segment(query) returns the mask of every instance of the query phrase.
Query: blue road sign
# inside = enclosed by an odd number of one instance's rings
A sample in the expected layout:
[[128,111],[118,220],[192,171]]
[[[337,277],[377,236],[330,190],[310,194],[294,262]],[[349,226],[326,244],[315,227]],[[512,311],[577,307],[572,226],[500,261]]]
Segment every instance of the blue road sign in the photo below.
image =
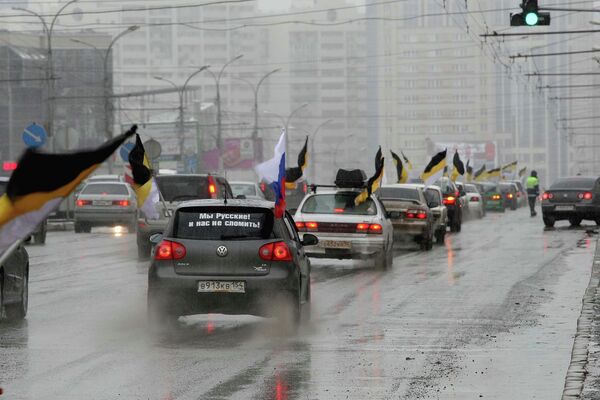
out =
[[120,149],[119,153],[124,162],[129,162],[129,154],[132,149],[133,149],[134,145],[134,143],[126,143],[120,147]]
[[47,139],[47,134],[45,130],[42,126],[33,123],[25,128],[22,135],[23,140],[26,146],[33,148],[37,148],[42,146],[46,143]]
[[185,159],[185,172],[188,173],[196,173],[198,168],[198,162],[197,157],[194,153],[193,155],[187,156]]

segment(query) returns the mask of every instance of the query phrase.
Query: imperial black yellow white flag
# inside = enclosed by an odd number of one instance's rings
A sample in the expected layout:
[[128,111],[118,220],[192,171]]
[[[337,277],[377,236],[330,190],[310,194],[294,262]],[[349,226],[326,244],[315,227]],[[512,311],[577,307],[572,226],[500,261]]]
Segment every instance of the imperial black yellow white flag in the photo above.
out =
[[475,172],[474,177],[477,182],[485,181],[487,178],[486,165],[484,164],[479,170]]
[[27,149],[19,161],[16,169],[12,174],[7,185],[6,193],[0,197],[0,252],[4,251],[14,243],[27,237],[75,188],[79,184],[97,168],[138,129],[134,126],[127,132],[108,141],[97,149],[72,153],[56,154],[43,153],[33,149]]
[[380,186],[383,178],[384,172],[384,159],[382,156],[380,159],[378,154],[376,157],[376,170],[374,175],[369,179],[367,183],[367,187],[355,198],[355,205],[359,205],[367,200]]
[[473,178],[473,168],[470,164],[470,158],[467,162],[466,169],[466,175],[467,173],[466,179],[468,183],[472,182]]
[[488,171],[487,174],[487,179],[499,179],[501,176],[501,168],[499,167]]
[[421,179],[424,181],[425,185],[430,185],[442,177],[446,165],[447,149],[434,155],[426,167],[421,175]]
[[524,178],[526,176],[527,168],[528,167],[525,167],[520,170],[519,171],[518,176],[519,174],[519,178]]
[[508,164],[502,167],[501,174],[502,174],[502,178],[507,179],[513,179],[517,171],[517,166],[518,162],[514,160],[514,162]]
[[453,159],[453,171],[451,177],[451,179],[454,183],[458,177],[464,175],[465,171],[465,169],[464,165],[459,156],[458,151],[455,151],[455,153]]
[[401,150],[401,154],[403,158],[406,165],[406,166],[408,172],[412,171],[412,164],[402,151]]
[[154,220],[159,219],[160,215],[155,206],[160,202],[160,195],[158,191],[157,185],[152,175],[151,165],[147,156],[139,134],[136,134],[136,142],[129,154],[129,161],[133,177],[133,187],[136,193],[138,209],[142,211],[147,219]]
[[306,168],[308,160],[307,148],[308,142],[308,136],[307,136],[303,147],[298,156],[298,166],[286,169],[286,179],[285,188],[291,190],[296,188],[296,183],[303,175],[305,167]]
[[396,167],[397,175],[398,179],[398,183],[406,183],[408,180],[408,172],[406,168],[403,164],[402,161],[398,155],[392,151],[391,150],[391,154],[393,158],[393,161]]

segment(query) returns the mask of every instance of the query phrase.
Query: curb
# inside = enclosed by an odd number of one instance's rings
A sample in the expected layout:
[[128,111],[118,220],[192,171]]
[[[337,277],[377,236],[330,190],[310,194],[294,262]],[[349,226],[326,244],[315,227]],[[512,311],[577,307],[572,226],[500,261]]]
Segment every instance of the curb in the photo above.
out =
[[592,334],[593,321],[595,314],[594,306],[597,296],[600,296],[599,286],[600,280],[600,238],[596,243],[596,247],[590,280],[582,300],[582,306],[581,313],[578,319],[576,332],[572,351],[570,364],[566,374],[565,383],[562,396],[562,400],[567,400],[580,399],[584,386],[584,382],[588,373],[587,367],[588,365],[589,347]]

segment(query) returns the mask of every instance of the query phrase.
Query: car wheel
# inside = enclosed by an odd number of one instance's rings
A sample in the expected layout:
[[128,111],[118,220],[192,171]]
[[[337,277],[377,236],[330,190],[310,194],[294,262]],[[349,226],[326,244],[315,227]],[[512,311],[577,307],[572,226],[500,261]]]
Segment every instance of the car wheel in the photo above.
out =
[[80,222],[75,222],[74,225],[74,229],[75,233],[82,233],[83,231],[82,226]]
[[23,281],[23,286],[22,284],[20,299],[18,303],[7,305],[5,307],[6,316],[9,321],[18,321],[24,319],[27,313],[28,307],[28,274],[26,271]]
[[576,226],[580,226],[581,222],[582,222],[582,218],[578,217],[570,217],[569,220],[570,225],[576,227]]
[[436,231],[435,235],[436,241],[436,243],[440,245],[444,244],[444,241],[446,233],[446,227],[445,225],[440,228],[440,229]]
[[167,298],[158,291],[149,288],[147,295],[147,311],[148,323],[152,331],[157,332],[167,330],[175,324],[179,316],[170,311],[167,306]]
[[549,216],[543,215],[543,221],[545,226],[550,228],[554,227],[555,222],[555,218],[551,216]]
[[92,227],[90,223],[82,223],[82,232],[87,233],[91,233],[91,231]]
[[34,240],[36,244],[45,244],[47,232],[45,227],[43,227],[38,233],[34,234]]
[[391,255],[392,251],[390,250],[383,250],[377,257],[375,261],[375,264],[378,269],[384,270],[388,269],[389,266],[391,266]]
[[420,242],[420,249],[423,251],[428,251],[432,249],[432,245],[433,239],[432,237],[423,237]]

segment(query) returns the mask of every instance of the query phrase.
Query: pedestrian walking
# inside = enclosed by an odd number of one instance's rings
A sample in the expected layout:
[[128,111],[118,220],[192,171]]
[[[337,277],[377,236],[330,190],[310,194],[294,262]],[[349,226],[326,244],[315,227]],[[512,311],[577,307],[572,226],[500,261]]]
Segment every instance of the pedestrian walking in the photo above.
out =
[[539,181],[536,170],[532,170],[530,175],[527,179],[526,183],[529,205],[530,207],[531,217],[535,217],[537,214],[535,210],[536,199],[539,195]]

